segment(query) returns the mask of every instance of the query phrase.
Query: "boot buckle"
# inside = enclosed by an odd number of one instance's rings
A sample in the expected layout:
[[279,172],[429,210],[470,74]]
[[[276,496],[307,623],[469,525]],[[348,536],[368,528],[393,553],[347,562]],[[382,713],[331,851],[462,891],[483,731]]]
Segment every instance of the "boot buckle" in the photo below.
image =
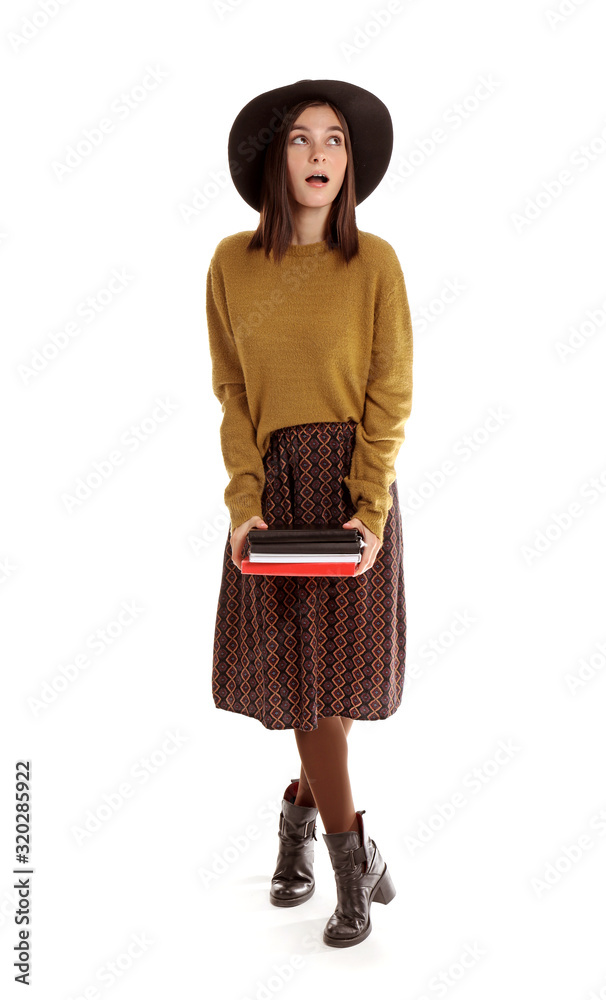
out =
[[311,820],[306,822],[303,835],[305,839],[307,836],[308,828],[311,824],[313,828],[312,831],[313,840],[314,838],[317,842],[316,829],[316,824],[315,820]]
[[352,863],[352,869],[355,869],[356,865],[362,863],[367,862],[367,859],[365,847],[363,843],[361,843],[360,846],[355,849],[350,850],[350,854]]

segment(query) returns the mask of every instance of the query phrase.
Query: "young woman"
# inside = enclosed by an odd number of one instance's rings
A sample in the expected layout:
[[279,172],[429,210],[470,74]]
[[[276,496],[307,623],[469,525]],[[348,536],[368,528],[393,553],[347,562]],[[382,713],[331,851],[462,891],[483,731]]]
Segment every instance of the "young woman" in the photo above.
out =
[[[240,195],[261,215],[257,230],[240,232],[222,239],[214,251],[207,276],[207,311],[213,390],[222,405],[221,446],[229,481],[224,496],[232,524],[225,547],[215,629],[212,684],[215,707],[257,719],[268,729],[294,729],[302,772],[285,789],[280,817],[278,862],[270,886],[270,902],[283,907],[301,904],[314,893],[313,842],[319,810],[336,880],[337,905],[323,932],[326,945],[353,946],[369,936],[371,901],[388,903],[396,893],[385,863],[354,804],[347,765],[347,738],[354,720],[382,720],[394,714],[402,700],[406,641],[402,524],[394,464],[403,440],[412,400],[412,330],[404,278],[395,250],[383,238],[357,229],[354,208],[375,189],[387,170],[393,146],[392,122],[386,106],[368,90],[341,81],[305,80],[259,95],[242,109],[231,128],[228,146],[230,173]],[[248,531],[306,526],[358,528],[364,539],[363,557],[353,577],[242,575],[241,561],[249,552]]]

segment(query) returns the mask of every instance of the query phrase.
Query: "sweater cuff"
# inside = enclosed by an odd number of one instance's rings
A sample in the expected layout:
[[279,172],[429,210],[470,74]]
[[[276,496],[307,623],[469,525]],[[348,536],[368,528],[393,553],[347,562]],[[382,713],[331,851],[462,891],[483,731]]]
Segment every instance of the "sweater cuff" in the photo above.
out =
[[263,519],[263,514],[260,501],[253,497],[242,497],[236,502],[231,502],[227,505],[229,510],[231,525],[231,534],[242,524],[250,518],[257,515]]
[[353,516],[356,517],[377,536],[382,544],[384,535],[384,529],[387,518],[387,516],[364,507],[360,507]]

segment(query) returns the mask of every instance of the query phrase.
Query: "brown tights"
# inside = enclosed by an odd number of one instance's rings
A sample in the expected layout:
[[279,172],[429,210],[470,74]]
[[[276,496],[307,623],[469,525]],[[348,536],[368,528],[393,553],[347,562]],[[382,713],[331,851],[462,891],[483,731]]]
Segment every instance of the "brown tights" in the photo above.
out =
[[318,728],[312,731],[294,730],[302,765],[295,805],[308,806],[317,806],[327,834],[359,830],[352,794],[347,766],[348,750],[347,737],[353,723],[352,719],[337,716],[318,719]]

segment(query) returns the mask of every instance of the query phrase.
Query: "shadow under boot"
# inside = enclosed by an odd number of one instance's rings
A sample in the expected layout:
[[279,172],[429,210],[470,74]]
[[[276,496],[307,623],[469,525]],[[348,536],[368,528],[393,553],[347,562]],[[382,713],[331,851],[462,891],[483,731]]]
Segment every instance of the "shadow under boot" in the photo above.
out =
[[310,898],[315,890],[315,881],[313,871],[314,849],[313,840],[317,840],[316,831],[317,808],[294,805],[300,779],[292,779],[284,794],[279,822],[279,850],[276,868],[270,886],[270,903],[279,906],[293,906],[301,904]]
[[375,842],[366,834],[362,817],[366,810],[356,811],[360,832],[350,831],[323,835],[330,855],[337,888],[337,905],[324,930],[323,939],[325,944],[335,947],[345,947],[357,944],[364,940],[371,933],[370,906],[373,901],[388,904],[395,895],[395,888],[390,875]]

